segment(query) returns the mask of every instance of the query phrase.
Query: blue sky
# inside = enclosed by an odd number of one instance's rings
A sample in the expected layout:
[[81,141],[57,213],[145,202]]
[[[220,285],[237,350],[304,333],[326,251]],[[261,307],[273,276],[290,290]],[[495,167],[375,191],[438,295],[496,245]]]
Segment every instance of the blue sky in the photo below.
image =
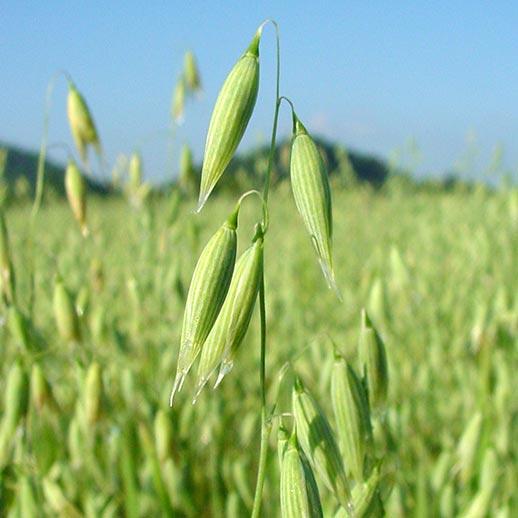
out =
[[[110,162],[121,152],[129,152],[137,146],[142,150],[147,174],[158,179],[174,174],[168,160],[166,130],[170,123],[170,96],[186,49],[192,49],[197,56],[204,86],[203,98],[188,105],[185,122],[176,135],[177,146],[188,141],[200,160],[210,113],[222,81],[264,18],[274,17],[281,27],[282,93],[293,99],[300,117],[314,133],[325,135],[353,148],[389,157],[399,148],[408,162],[408,142],[413,138],[419,148],[418,171],[432,173],[449,170],[457,163],[471,163],[474,175],[489,162],[494,145],[503,145],[506,166],[518,169],[518,3],[470,1],[442,2],[287,1],[261,2],[231,1],[213,2],[195,1],[29,2],[20,0],[2,3],[0,19],[0,139],[37,149],[41,138],[43,103],[47,82],[57,69],[68,69],[91,106]],[[266,29],[261,46],[261,82],[258,103],[241,149],[266,140],[271,128],[274,86],[274,38],[272,28]],[[49,140],[71,142],[65,112],[66,84],[61,80],[54,93]],[[280,132],[286,135],[290,127],[289,113],[281,113]],[[54,151],[54,157],[63,158],[62,152]]]

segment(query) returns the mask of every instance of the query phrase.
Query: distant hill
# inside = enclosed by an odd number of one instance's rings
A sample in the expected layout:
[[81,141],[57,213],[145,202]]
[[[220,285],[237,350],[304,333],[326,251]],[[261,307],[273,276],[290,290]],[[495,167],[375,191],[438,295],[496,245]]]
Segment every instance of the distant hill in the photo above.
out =
[[[356,180],[368,182],[380,187],[388,177],[389,171],[387,164],[382,160],[372,155],[348,150],[342,145],[332,143],[324,139],[316,138],[315,141],[320,150],[328,171],[332,175],[345,168],[349,168],[351,173],[355,176]],[[269,146],[265,145],[236,156],[231,162],[228,168],[228,173],[240,174],[245,172],[250,176],[259,171],[263,172],[268,162]],[[286,139],[277,144],[273,178],[278,181],[288,177],[289,173],[289,167],[291,139]]]
[[[0,142],[0,148],[7,148],[7,160],[5,169],[4,178],[8,185],[9,189],[23,188],[19,186],[25,185],[29,190],[32,195],[36,182],[38,155],[37,151],[23,149],[17,146]],[[45,188],[60,196],[64,195],[64,174],[65,170],[63,166],[51,160],[47,159],[45,169]],[[87,182],[90,190],[100,194],[104,194],[108,192],[107,188],[100,183],[87,177]]]
[[[344,146],[333,144],[321,138],[316,141],[319,147],[330,174],[346,174],[351,178],[369,183],[378,187],[384,183],[389,173],[388,167],[384,161],[371,155],[347,150]],[[19,190],[23,189],[32,194],[35,186],[38,157],[37,151],[23,149],[17,146],[7,144],[0,142],[0,148],[8,149],[7,162],[4,176],[9,189]],[[249,184],[256,184],[254,176],[264,174],[268,161],[269,147],[265,145],[238,155],[230,162],[226,175],[227,179],[223,187],[228,188],[247,186]],[[64,195],[64,166],[51,160],[46,160],[46,167],[45,182],[46,192],[50,191],[60,196]],[[290,139],[286,139],[278,144],[275,158],[275,162],[272,176],[273,182],[283,181],[289,174]],[[101,194],[109,194],[110,188],[88,177],[89,190]]]

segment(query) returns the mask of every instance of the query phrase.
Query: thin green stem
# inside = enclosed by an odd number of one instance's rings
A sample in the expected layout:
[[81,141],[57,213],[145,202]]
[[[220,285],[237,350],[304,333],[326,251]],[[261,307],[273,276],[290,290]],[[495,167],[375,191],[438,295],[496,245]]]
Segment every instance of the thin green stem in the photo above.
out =
[[46,93],[43,126],[43,133],[38,160],[35,193],[35,197],[31,213],[28,244],[30,273],[29,274],[29,314],[32,318],[35,294],[35,274],[34,229],[37,215],[40,209],[42,202],[44,187],[45,163],[46,159],[48,131],[52,96],[57,78],[65,72],[59,71],[49,80]]
[[47,148],[48,131],[52,96],[56,81],[60,75],[65,74],[65,77],[69,77],[67,73],[59,70],[49,81],[47,88],[45,103],[45,107],[43,123],[43,133],[38,160],[35,196],[31,214],[31,228],[34,224],[34,222],[41,205],[42,201],[44,184],[45,164]]
[[[265,479],[268,448],[268,441],[271,424],[268,419],[266,405],[266,314],[265,293],[264,270],[262,270],[259,291],[260,323],[260,380],[261,402],[261,426],[260,451],[258,469],[252,514],[252,518],[259,518],[261,509],[263,488]],[[275,28],[276,34],[276,88],[274,118],[272,130],[268,163],[264,181],[263,193],[263,197],[266,208],[267,207],[271,178],[271,173],[275,156],[276,139],[277,131],[279,110],[281,101],[280,96],[280,47],[279,30],[276,22],[271,21]]]

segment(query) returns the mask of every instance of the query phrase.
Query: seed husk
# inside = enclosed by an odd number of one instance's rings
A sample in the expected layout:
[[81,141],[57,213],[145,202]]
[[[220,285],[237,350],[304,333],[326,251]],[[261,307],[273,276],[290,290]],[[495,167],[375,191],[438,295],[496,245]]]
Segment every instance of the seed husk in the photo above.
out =
[[8,231],[3,211],[0,207],[0,286],[3,299],[6,305],[10,305],[15,303],[15,275],[11,259],[9,240]]
[[368,392],[370,407],[373,410],[380,410],[384,405],[386,401],[388,388],[388,370],[386,354],[384,343],[369,318],[366,311],[362,309],[361,320],[361,326],[359,342],[359,356],[363,371],[363,376],[367,383]]
[[197,211],[202,209],[207,199],[225,170],[236,150],[243,136],[253,111],[257,98],[259,83],[259,43],[262,30],[258,30],[249,47],[234,66],[224,82],[217,99],[211,118],[207,135],[202,169],[200,190]]
[[287,445],[290,438],[290,434],[288,430],[281,424],[278,429],[277,444],[277,450],[279,463],[279,467],[282,468],[282,462],[284,454],[286,450]]
[[14,340],[26,350],[30,347],[31,343],[30,334],[30,325],[27,318],[16,305],[13,305],[8,308],[7,319],[7,323],[9,331]]
[[330,425],[324,414],[314,399],[305,388],[298,377],[293,390],[292,405],[298,441],[316,474],[320,477],[329,490],[333,492],[338,501],[348,512],[352,512],[351,496],[340,452]]
[[338,436],[343,449],[346,466],[355,481],[359,483],[363,481],[365,461],[366,455],[372,442],[372,433],[367,395],[360,380],[350,365],[342,357],[336,356],[334,362],[331,379],[331,399],[337,427]]
[[137,191],[142,183],[143,173],[142,158],[139,152],[133,152],[131,155],[128,166],[129,178],[129,183],[131,191]]
[[58,278],[55,283],[53,303],[54,309],[54,314],[58,330],[59,333],[62,339],[68,342],[80,342],[80,331],[79,322],[74,304],[71,296],[61,280]]
[[86,377],[85,384],[85,416],[88,424],[94,424],[99,421],[101,415],[103,390],[102,371],[100,366],[96,361],[89,366]]
[[22,367],[19,363],[14,363],[9,370],[5,386],[4,399],[4,404],[1,435],[12,433],[19,421],[27,411],[29,392],[29,384],[27,376]]
[[181,390],[185,378],[201,350],[214,324],[222,306],[228,291],[233,273],[237,248],[237,229],[238,207],[206,245],[199,258],[193,274],[187,298],[184,316],[176,375],[170,401],[171,405],[177,391]]
[[198,381],[194,401],[199,394],[216,368],[220,366],[219,374],[214,387],[219,385],[223,378],[232,368],[235,354],[247,331],[257,296],[263,265],[263,238],[262,231],[258,225],[253,243],[241,256],[237,262],[226,298],[216,321],[204,345],[198,369]]
[[159,410],[155,416],[154,425],[154,431],[156,450],[160,462],[165,462],[167,459],[172,457],[173,431],[171,421],[169,417],[163,410]]
[[185,144],[182,148],[180,158],[179,183],[182,190],[187,193],[192,193],[195,187],[196,181],[196,172],[194,167],[193,158],[192,152],[190,147]]
[[456,470],[458,470],[461,483],[467,485],[473,476],[481,439],[483,419],[480,411],[476,411],[473,415],[467,425],[459,441],[456,452]]
[[281,464],[281,481],[280,488],[281,516],[284,518],[322,518],[322,511],[317,488],[309,464],[304,465],[299,448],[295,434],[293,434],[286,445]]
[[49,384],[43,373],[41,366],[38,364],[34,364],[31,371],[31,378],[30,382],[31,398],[32,403],[38,412],[42,411],[45,406],[57,406]]
[[306,228],[311,237],[322,271],[329,286],[341,297],[335,278],[333,267],[332,246],[332,205],[328,174],[318,148],[304,126],[294,113],[294,124],[290,166],[291,185],[296,205]]
[[85,180],[74,160],[70,159],[67,165],[65,176],[65,187],[67,198],[74,216],[78,223],[84,236],[88,235],[88,229],[86,219],[86,195],[87,189]]
[[201,83],[200,76],[198,68],[195,57],[192,51],[186,51],[184,58],[184,75],[187,86],[189,90],[195,93],[201,91]]
[[375,499],[378,498],[379,484],[380,476],[379,469],[375,467],[366,482],[358,482],[352,490],[352,497],[355,514],[355,517],[361,518],[365,516],[376,516],[370,513],[375,504]]
[[171,111],[174,121],[180,125],[183,121],[184,117],[186,89],[185,80],[183,75],[179,77],[174,90],[171,108]]
[[88,145],[93,145],[99,157],[102,154],[100,142],[97,130],[93,118],[86,102],[83,96],[77,89],[73,82],[69,81],[69,88],[67,102],[67,111],[71,132],[82,162],[87,165],[87,149]]

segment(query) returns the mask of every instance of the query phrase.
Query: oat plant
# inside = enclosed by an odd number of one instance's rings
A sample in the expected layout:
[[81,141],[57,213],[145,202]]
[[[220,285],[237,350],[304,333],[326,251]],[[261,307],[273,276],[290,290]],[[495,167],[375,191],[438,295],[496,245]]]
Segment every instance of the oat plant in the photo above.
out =
[[[266,313],[264,271],[265,265],[264,248],[268,227],[268,202],[275,151],[279,112],[282,101],[286,101],[292,109],[293,131],[291,157],[291,182],[296,205],[308,233],[328,285],[339,294],[333,270],[332,245],[332,206],[328,174],[315,142],[295,113],[293,102],[280,94],[280,46],[278,25],[273,21],[267,20],[259,27],[251,41],[226,78],[217,98],[208,129],[203,162],[197,212],[202,210],[235,153],[251,119],[259,92],[260,58],[259,49],[264,26],[270,22],[276,30],[276,88],[273,123],[268,162],[261,191],[251,191],[260,197],[263,205],[263,218],[255,226],[251,246],[236,260],[237,235],[236,230],[241,202],[250,192],[241,197],[235,210],[204,248],[193,275],[186,305],[176,377],[171,395],[171,404],[176,393],[180,390],[189,371],[199,356],[198,370],[194,401],[212,376],[216,375],[215,388],[232,368],[239,347],[247,331],[257,297],[259,301],[260,323],[260,395],[261,439],[256,486],[252,512],[253,517],[259,516],[265,475],[269,435],[273,410],[268,410],[266,397]],[[292,480],[291,469],[298,484],[302,482],[301,462],[293,445],[287,454],[293,466],[283,472],[283,493],[290,492],[286,485]],[[350,497],[343,469],[339,474],[339,501],[345,505]],[[300,498],[292,504],[304,507],[308,504],[301,492]],[[292,501],[283,500],[291,509]]]

